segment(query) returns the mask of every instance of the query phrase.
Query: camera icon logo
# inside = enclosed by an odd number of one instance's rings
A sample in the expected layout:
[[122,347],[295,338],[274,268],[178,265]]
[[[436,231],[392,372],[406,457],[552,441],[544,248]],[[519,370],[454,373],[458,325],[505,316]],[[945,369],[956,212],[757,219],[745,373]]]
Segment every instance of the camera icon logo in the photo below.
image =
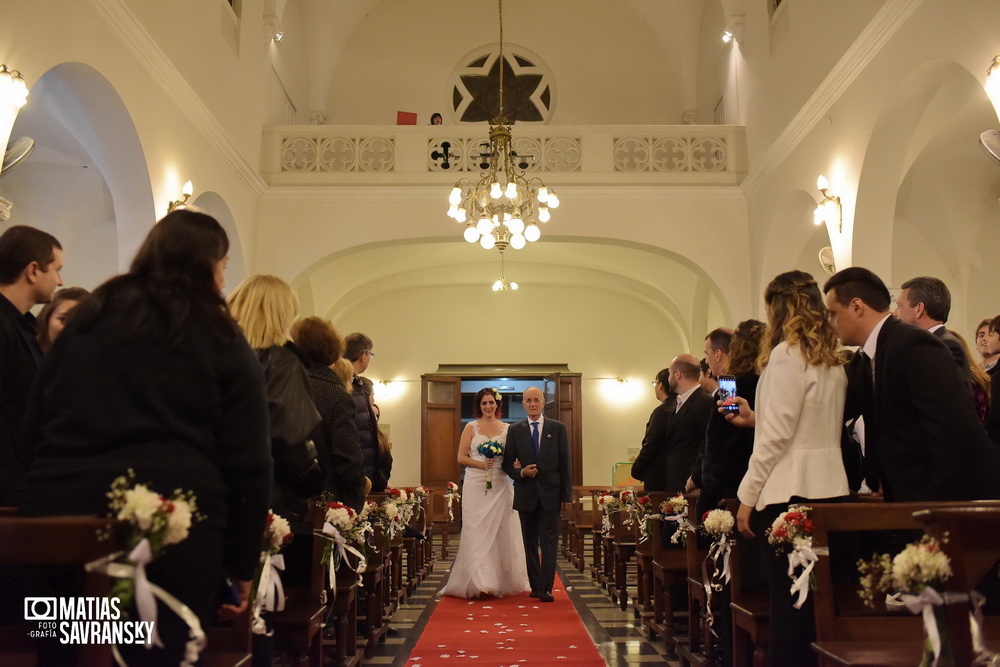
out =
[[27,621],[48,621],[57,620],[58,609],[56,597],[26,597],[24,600],[24,619]]

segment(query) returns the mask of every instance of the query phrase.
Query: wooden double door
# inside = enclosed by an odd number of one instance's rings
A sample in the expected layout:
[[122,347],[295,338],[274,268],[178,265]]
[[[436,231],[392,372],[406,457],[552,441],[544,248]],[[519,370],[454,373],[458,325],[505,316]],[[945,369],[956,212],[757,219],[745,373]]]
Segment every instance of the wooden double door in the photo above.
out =
[[579,373],[571,373],[565,365],[470,366],[456,366],[440,365],[438,372],[422,375],[421,481],[424,485],[439,487],[450,481],[459,482],[461,470],[457,460],[457,449],[464,424],[462,420],[462,380],[503,377],[513,380],[542,379],[546,402],[544,415],[564,423],[567,427],[571,454],[572,484],[582,484],[582,454],[581,377]]

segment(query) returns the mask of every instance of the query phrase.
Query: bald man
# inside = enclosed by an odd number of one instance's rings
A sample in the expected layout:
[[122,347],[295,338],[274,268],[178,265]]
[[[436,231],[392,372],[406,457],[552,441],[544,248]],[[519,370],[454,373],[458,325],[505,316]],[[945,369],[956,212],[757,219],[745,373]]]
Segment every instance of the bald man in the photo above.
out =
[[669,423],[663,437],[666,453],[665,479],[663,489],[671,494],[684,492],[686,483],[692,472],[696,459],[704,441],[709,419],[715,407],[713,398],[702,389],[699,380],[701,369],[699,360],[691,354],[683,354],[674,358],[670,364],[668,381],[671,394],[677,396],[677,406],[675,414]]
[[561,503],[569,503],[571,499],[571,477],[570,454],[566,426],[560,422],[543,416],[545,401],[542,391],[536,387],[529,387],[523,394],[523,405],[527,414],[527,419],[511,425],[508,430],[502,468],[514,481],[514,495],[513,508],[518,511],[521,524],[531,596],[542,602],[553,602],[552,596],[559,536]]

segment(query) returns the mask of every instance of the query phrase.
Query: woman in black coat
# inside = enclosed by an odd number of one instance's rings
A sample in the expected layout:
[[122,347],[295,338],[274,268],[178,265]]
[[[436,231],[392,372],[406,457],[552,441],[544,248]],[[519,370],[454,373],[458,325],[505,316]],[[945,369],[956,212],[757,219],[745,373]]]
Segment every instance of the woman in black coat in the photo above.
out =
[[371,483],[366,477],[355,419],[355,405],[343,381],[331,368],[343,353],[344,342],[330,323],[319,317],[313,316],[297,320],[292,328],[292,339],[301,351],[311,362],[308,371],[314,402],[323,420],[314,432],[313,437],[324,480],[323,491],[331,498],[360,512]]
[[[27,515],[107,515],[109,485],[132,468],[137,481],[168,497],[176,489],[194,492],[203,521],[194,523],[186,540],[168,547],[147,569],[149,578],[189,606],[207,628],[219,610],[219,589],[226,573],[237,581],[243,608],[258,561],[270,496],[272,474],[262,373],[250,349],[230,315],[220,292],[229,243],[223,228],[209,215],[182,209],[169,214],[152,228],[127,273],[105,282],[78,309],[43,361],[26,416],[25,442],[30,463],[22,509]],[[187,627],[161,605],[157,628],[167,648],[148,651],[136,646],[141,655],[126,658],[130,664],[179,664],[187,637]]]

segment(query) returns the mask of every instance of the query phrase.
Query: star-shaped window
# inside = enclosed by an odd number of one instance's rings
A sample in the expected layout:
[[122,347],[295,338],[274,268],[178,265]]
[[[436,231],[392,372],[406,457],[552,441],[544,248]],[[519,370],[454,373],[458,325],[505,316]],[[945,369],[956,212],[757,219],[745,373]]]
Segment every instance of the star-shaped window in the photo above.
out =
[[[508,45],[505,49],[503,60],[503,96],[504,114],[510,122],[544,122],[549,119],[552,109],[552,93],[551,78],[534,56],[526,57]],[[498,49],[493,47],[475,54],[466,64],[457,70],[452,95],[453,115],[463,122],[473,122],[490,121],[497,117],[499,106],[500,71],[501,63]]]

